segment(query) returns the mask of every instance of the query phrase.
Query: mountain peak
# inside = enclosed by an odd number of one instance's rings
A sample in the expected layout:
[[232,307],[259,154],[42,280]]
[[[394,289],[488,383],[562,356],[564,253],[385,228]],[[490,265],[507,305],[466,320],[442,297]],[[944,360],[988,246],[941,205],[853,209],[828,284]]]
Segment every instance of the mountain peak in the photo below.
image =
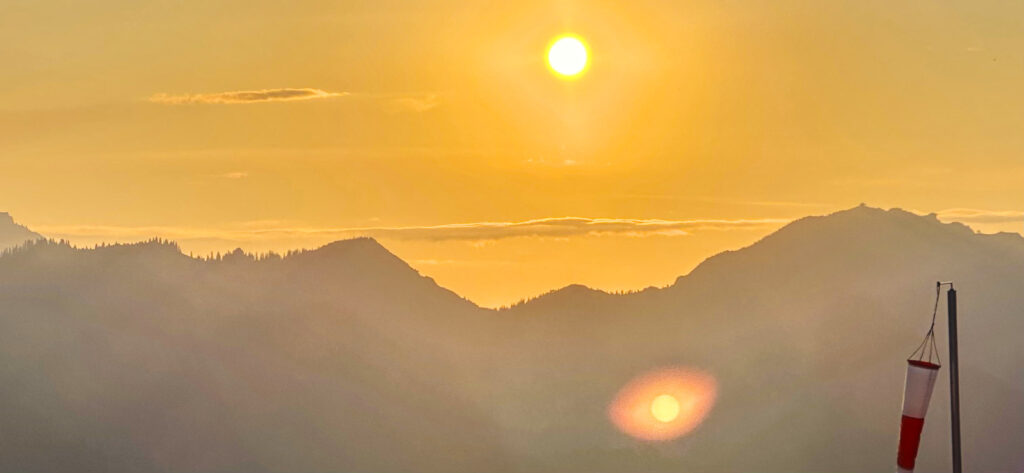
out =
[[350,239],[334,241],[315,249],[302,251],[291,255],[285,259],[303,262],[302,264],[324,265],[330,267],[342,266],[352,268],[359,268],[363,271],[385,274],[390,274],[393,278],[402,275],[420,277],[418,273],[400,258],[392,253],[376,240],[370,237],[359,237]]
[[968,226],[957,222],[947,223],[939,221],[936,213],[922,215],[898,208],[887,209],[872,207],[863,203],[855,207],[838,211],[822,216],[810,216],[799,219],[787,225],[769,237],[790,232],[796,229],[805,230],[815,229],[820,231],[845,227],[852,232],[870,229],[876,231],[883,228],[894,229],[900,229],[908,231],[927,229],[957,233],[963,235],[975,233]]
[[339,240],[325,244],[314,251],[379,251],[391,253],[375,239],[367,236]]
[[678,278],[675,285],[690,277],[719,275],[746,272],[746,277],[776,277],[809,268],[850,268],[870,266],[876,272],[884,272],[889,268],[900,267],[899,262],[917,259],[924,261],[938,261],[943,253],[953,248],[968,247],[989,236],[978,234],[964,224],[940,222],[935,214],[921,215],[898,208],[884,209],[862,205],[821,216],[810,216],[796,220],[749,246],[738,250],[722,252],[707,259],[689,274]]
[[312,250],[302,252],[302,254],[313,255],[326,260],[349,260],[385,262],[398,262],[405,266],[404,262],[373,238],[369,237],[359,237],[351,239],[337,240]]
[[410,304],[420,304],[427,300],[441,303],[456,301],[459,307],[473,307],[473,304],[447,289],[441,287],[432,279],[421,274],[370,236],[350,239],[335,241],[315,249],[291,253],[284,258],[284,262],[299,273],[318,279],[329,279],[338,287],[345,287],[356,293],[375,293],[392,301],[403,301]]
[[574,304],[581,300],[590,300],[595,297],[610,296],[607,292],[580,284],[572,284],[558,289],[552,290],[532,298],[529,298],[512,305],[510,309],[528,305],[532,307],[539,306],[556,306],[564,304]]
[[0,212],[0,249],[8,248],[20,245],[30,240],[36,240],[44,237],[37,233],[32,231],[26,227],[15,222],[12,216],[7,212]]

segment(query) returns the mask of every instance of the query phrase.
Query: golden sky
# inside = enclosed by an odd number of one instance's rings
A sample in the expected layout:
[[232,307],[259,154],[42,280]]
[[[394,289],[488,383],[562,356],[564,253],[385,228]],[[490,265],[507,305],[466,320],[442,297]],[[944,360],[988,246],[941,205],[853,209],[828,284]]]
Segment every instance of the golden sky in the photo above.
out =
[[[948,3],[929,1],[532,1],[377,0],[371,1],[11,1],[0,2],[0,208],[37,231],[83,244],[161,236],[179,240],[186,251],[263,250],[313,246],[356,234],[370,234],[426,275],[483,305],[499,305],[575,282],[615,291],[667,284],[716,251],[746,246],[790,219],[858,205],[895,206],[971,223],[984,231],[1024,231],[1020,189],[1024,176],[1024,3],[987,1]],[[579,35],[589,45],[591,62],[582,78],[560,80],[545,65],[545,47],[563,32]]]

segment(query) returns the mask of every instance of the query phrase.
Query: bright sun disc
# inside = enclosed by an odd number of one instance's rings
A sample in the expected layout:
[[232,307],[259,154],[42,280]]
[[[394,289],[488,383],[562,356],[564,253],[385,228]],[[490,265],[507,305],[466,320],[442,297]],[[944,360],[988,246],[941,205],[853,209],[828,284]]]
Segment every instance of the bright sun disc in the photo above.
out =
[[548,61],[551,68],[557,73],[566,77],[578,76],[586,67],[588,59],[588,55],[587,48],[581,40],[572,36],[565,36],[556,40],[551,46],[548,51]]

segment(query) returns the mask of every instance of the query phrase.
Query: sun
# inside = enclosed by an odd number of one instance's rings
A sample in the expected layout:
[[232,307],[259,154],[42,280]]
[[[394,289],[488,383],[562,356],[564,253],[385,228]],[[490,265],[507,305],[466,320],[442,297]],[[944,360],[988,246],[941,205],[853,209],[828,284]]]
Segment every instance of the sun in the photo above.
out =
[[678,417],[680,410],[680,406],[678,401],[674,396],[667,394],[661,394],[654,398],[651,404],[650,408],[652,416],[657,420],[664,423],[672,422]]
[[554,72],[565,78],[573,78],[577,77],[584,72],[588,64],[588,51],[586,46],[580,38],[572,35],[563,35],[553,41],[548,50],[547,58],[549,65]]

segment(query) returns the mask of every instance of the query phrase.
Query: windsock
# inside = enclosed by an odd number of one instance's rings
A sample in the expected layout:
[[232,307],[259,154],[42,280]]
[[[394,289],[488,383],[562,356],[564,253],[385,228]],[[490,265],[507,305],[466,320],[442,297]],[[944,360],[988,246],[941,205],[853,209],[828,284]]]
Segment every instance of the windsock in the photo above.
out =
[[926,361],[910,359],[908,363],[905,385],[900,435],[897,462],[897,473],[909,473],[913,471],[920,443],[920,439],[925,417],[936,380],[940,365]]

